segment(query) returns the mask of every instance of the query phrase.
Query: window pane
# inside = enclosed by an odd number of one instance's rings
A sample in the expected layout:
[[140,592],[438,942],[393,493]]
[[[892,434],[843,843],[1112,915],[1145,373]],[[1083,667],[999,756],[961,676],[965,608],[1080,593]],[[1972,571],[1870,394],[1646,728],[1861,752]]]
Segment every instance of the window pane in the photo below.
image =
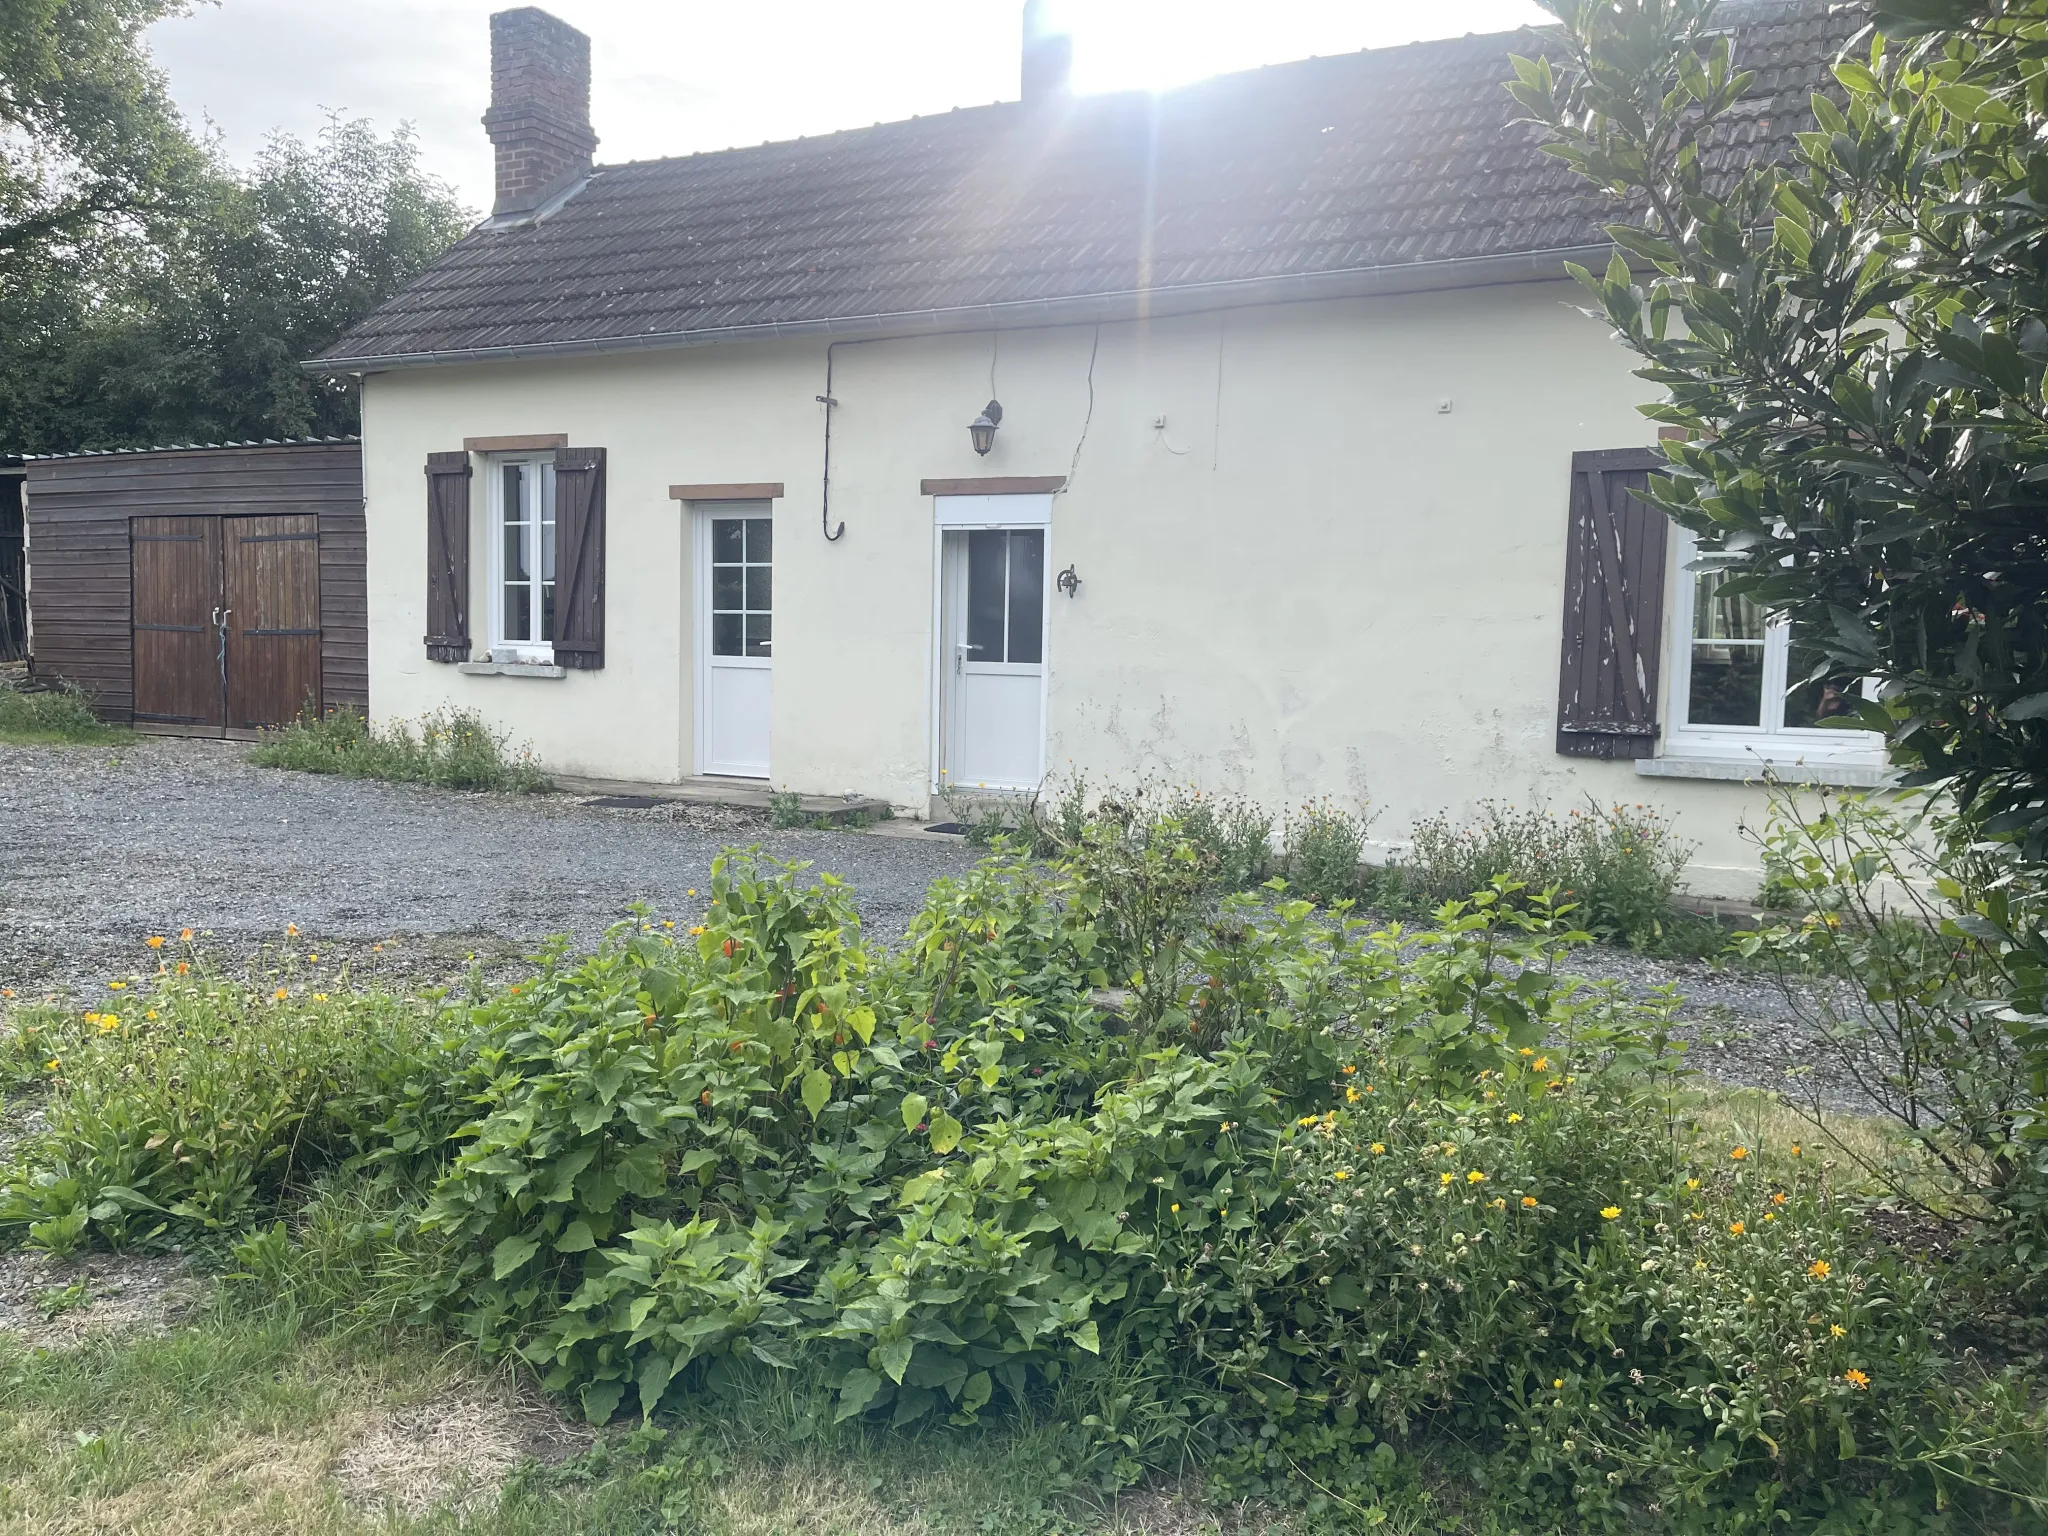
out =
[[528,514],[524,492],[526,467],[522,464],[512,463],[503,465],[501,482],[502,502],[501,512],[503,520],[508,523],[526,521]]
[[740,609],[743,605],[743,568],[736,566],[729,567],[715,566],[712,573],[712,606],[714,611]]
[[772,521],[765,517],[746,520],[746,559],[754,563],[766,563],[772,560]]
[[1004,625],[1007,596],[1006,576],[1008,535],[1000,531],[973,531],[968,534],[967,658],[978,661],[997,662],[1004,660]]
[[745,607],[750,610],[766,612],[772,609],[771,594],[771,567],[751,565],[745,568]]
[[750,613],[745,616],[746,634],[746,655],[753,657],[767,657],[771,655],[772,630],[772,617],[765,613]]
[[552,580],[541,585],[541,624],[538,639],[551,643],[555,637],[555,605],[556,585]]
[[1760,609],[1745,596],[1725,594],[1720,590],[1730,578],[1726,572],[1709,571],[1698,573],[1695,600],[1694,637],[1701,640],[1728,640],[1761,641],[1765,634],[1764,617]]
[[1044,536],[1041,530],[1010,533],[1008,662],[1037,664],[1043,657],[1043,586]]
[[[1860,681],[1828,665],[1825,653],[1818,648],[1800,643],[1795,631],[1788,649],[1787,681],[1789,691],[1786,699],[1784,725],[1789,728],[1812,728],[1839,717],[1853,714],[1861,700]],[[1815,680],[1812,674],[1826,666],[1829,670]]]
[[739,519],[727,519],[719,518],[712,521],[712,557],[715,562],[739,563],[744,557],[744,521]]
[[507,524],[503,530],[503,563],[504,579],[508,582],[522,582],[530,578],[527,561],[527,527],[520,524]]
[[530,604],[529,587],[524,583],[509,582],[504,585],[502,601],[504,632],[503,638],[509,641],[522,642],[530,640]]
[[737,656],[742,654],[742,616],[737,613],[715,613],[712,619],[712,645],[714,656]]
[[539,543],[540,547],[539,574],[542,580],[553,581],[556,575],[556,524],[550,515],[539,526]]
[[1692,652],[1688,717],[1690,724],[1760,727],[1761,718],[1764,647],[1761,643],[1726,645],[1695,642]]

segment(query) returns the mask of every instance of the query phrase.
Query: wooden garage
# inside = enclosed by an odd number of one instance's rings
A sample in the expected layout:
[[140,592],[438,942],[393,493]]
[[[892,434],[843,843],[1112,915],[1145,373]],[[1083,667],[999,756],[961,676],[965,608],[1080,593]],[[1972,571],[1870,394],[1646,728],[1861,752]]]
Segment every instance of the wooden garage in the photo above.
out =
[[141,729],[183,734],[239,736],[293,719],[306,709],[368,708],[365,543],[360,445],[353,438],[60,456],[27,460],[27,563],[33,672],[77,683],[91,692],[103,717]]

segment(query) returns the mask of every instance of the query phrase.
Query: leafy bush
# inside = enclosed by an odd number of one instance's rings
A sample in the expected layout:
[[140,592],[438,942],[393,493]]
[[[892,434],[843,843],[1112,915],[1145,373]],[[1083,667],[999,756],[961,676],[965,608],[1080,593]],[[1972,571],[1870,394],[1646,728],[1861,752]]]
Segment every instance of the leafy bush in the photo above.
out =
[[[719,860],[701,920],[681,933],[636,919],[581,959],[552,949],[528,981],[442,1000],[430,1030],[369,1054],[333,1033],[297,1064],[321,1086],[299,1144],[358,1153],[301,1229],[246,1230],[276,1203],[267,1194],[165,1217],[164,1238],[240,1218],[239,1268],[341,1311],[360,1284],[367,1316],[442,1318],[490,1355],[520,1357],[594,1419],[662,1410],[787,1369],[829,1391],[840,1420],[967,1425],[1018,1412],[1064,1425],[1063,1463],[1111,1488],[1191,1459],[1228,1495],[1323,1499],[1366,1510],[1454,1477],[1503,1525],[1621,1529],[1654,1514],[1697,1525],[1872,1519],[1891,1500],[1968,1502],[1977,1487],[2041,1503],[2043,1423],[2024,1378],[1956,1360],[1944,1348],[1941,1272],[1898,1263],[1798,1150],[1702,1143],[1691,1127],[1668,995],[1643,1002],[1561,972],[1573,931],[1543,898],[1503,882],[1415,933],[1269,896],[1213,900],[1204,854],[1160,824],[1092,821],[1057,865],[1006,855],[936,887],[900,948],[868,950],[844,886],[743,854]],[[155,1091],[109,1061],[100,1115],[120,1127]],[[54,1167],[55,1142],[30,1149],[8,1187],[32,1188]],[[96,1178],[95,1145],[74,1137],[65,1155]]]
[[1280,866],[1273,848],[1274,817],[1254,802],[1237,796],[1211,794],[1189,786],[1160,787],[1151,783],[1091,798],[1086,776],[1076,776],[1049,798],[1034,800],[1030,826],[1032,847],[1043,857],[1057,857],[1073,853],[1106,828],[1143,840],[1184,842],[1194,853],[1205,884],[1219,894],[1251,889],[1275,874]]
[[290,725],[266,733],[249,756],[258,765],[309,772],[427,784],[452,789],[542,793],[552,789],[552,782],[526,750],[509,751],[506,733],[495,730],[474,711],[443,707],[423,717],[415,728],[402,720],[379,731],[356,711],[341,708],[322,715],[308,714]]
[[29,690],[0,679],[0,739],[25,744],[52,743],[96,743],[111,739],[121,734],[99,720],[92,710],[90,695],[68,686]]
[[[1972,818],[1957,817],[1938,800],[1887,806],[1863,796],[1824,796],[1811,813],[1783,791],[1775,794],[1763,841],[1772,865],[1803,917],[1744,938],[1749,953],[1850,979],[1845,988],[1787,990],[1795,1003],[1808,1009],[1850,1083],[1943,1170],[1939,1196],[1991,1221],[1986,1237],[2038,1298],[2048,1298],[2048,873],[2012,837],[1987,837]],[[1925,1206],[1924,1192],[1894,1168],[1871,1166],[1897,1198]]]
[[[1305,804],[1286,822],[1284,860],[1289,881],[1313,900],[1324,903],[1349,899],[1360,893],[1366,828],[1364,822],[1324,800]],[[1484,889],[1484,881],[1470,889]]]
[[1441,816],[1423,819],[1414,829],[1411,850],[1401,866],[1401,881],[1408,895],[1428,903],[1454,899],[1504,877],[1535,891],[1554,889],[1578,907],[1576,915],[1599,938],[1643,943],[1657,936],[1693,850],[1655,811],[1638,804],[1574,810],[1563,817],[1542,809],[1522,810],[1487,800],[1474,824],[1460,826]]
[[0,1037],[0,1080],[45,1088],[43,1123],[0,1176],[0,1230],[61,1254],[96,1237],[116,1247],[235,1231],[274,1211],[293,1183],[357,1150],[349,1135],[358,1098],[385,1074],[403,1074],[416,1059],[425,1035],[426,1011],[379,994],[321,993],[286,975],[232,979],[182,958],[145,984],[137,977],[97,1011],[26,1008]]

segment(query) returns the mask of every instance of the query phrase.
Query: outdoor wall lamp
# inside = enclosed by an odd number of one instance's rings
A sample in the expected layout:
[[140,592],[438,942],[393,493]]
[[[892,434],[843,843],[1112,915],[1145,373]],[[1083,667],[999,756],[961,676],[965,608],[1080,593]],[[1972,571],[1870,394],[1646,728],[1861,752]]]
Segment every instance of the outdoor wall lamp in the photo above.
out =
[[985,456],[991,451],[996,433],[1003,416],[1003,410],[998,401],[992,399],[968,428],[974,450],[978,455]]

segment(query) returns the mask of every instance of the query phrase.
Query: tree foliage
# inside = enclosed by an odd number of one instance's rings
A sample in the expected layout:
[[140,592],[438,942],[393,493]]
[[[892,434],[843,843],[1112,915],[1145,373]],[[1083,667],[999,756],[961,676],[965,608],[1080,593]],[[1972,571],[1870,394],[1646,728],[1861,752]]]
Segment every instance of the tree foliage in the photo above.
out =
[[367,122],[334,119],[312,143],[277,134],[246,173],[228,166],[216,146],[192,140],[139,41],[143,25],[181,9],[175,0],[10,0],[0,11],[0,452],[34,452],[340,433],[355,429],[356,403],[347,385],[306,375],[298,366],[414,277],[462,233],[468,218],[449,187],[424,172],[409,129],[380,137]]
[[1550,131],[1550,150],[1615,194],[1622,214],[1610,231],[1621,249],[1603,274],[1578,273],[1664,399],[1645,414],[1687,431],[1647,494],[1733,572],[1728,586],[1789,617],[1823,658],[1812,674],[1875,678],[1880,695],[1842,723],[1883,729],[1912,782],[1948,782],[1993,831],[2021,831],[2036,854],[2048,838],[2048,424],[2042,391],[2048,356],[2048,0],[1875,0],[1871,25],[1840,60],[1791,161],[1716,174],[1751,78],[1737,69],[1717,0],[1543,0],[1564,24],[1559,61],[1516,59],[1511,92]]

